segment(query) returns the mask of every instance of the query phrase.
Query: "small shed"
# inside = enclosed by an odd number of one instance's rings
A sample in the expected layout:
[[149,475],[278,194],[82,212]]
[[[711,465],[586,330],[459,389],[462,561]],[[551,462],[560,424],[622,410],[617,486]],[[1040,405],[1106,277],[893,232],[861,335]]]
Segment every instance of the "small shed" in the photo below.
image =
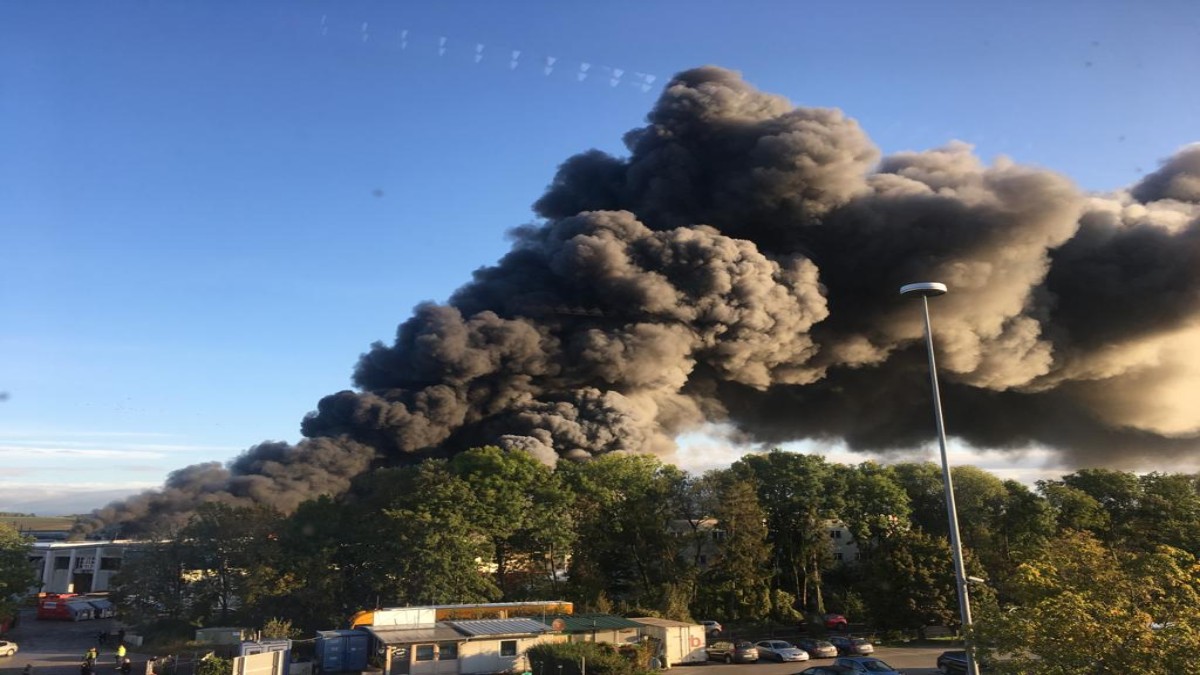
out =
[[661,657],[665,657],[665,664],[669,666],[690,663],[707,662],[705,631],[703,625],[650,617],[637,617],[630,620],[641,625],[641,635],[658,640],[661,645]]
[[359,628],[372,636],[372,653],[383,656],[384,675],[428,675],[457,674],[459,670],[459,647],[466,637],[448,625],[438,623],[418,627],[372,626]]
[[250,637],[250,629],[234,627],[207,627],[195,630],[195,641],[200,644],[215,645],[229,645],[234,646],[238,645],[244,640]]
[[569,614],[547,616],[546,621],[555,631],[565,633],[570,642],[598,642],[616,645],[635,644],[640,640],[640,630],[643,626],[629,619],[612,614]]
[[[459,675],[473,675],[506,672],[520,672],[527,668],[526,651],[537,644],[565,642],[568,638],[564,634],[552,632],[551,626],[529,618],[498,619],[453,621],[447,623],[464,636],[458,655],[460,668]],[[423,675],[414,671],[413,675]]]

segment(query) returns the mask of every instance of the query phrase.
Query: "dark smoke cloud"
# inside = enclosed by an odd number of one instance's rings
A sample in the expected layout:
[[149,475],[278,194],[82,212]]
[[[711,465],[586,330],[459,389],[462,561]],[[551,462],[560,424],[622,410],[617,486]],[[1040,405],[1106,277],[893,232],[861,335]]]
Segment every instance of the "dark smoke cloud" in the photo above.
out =
[[1133,197],[1142,202],[1148,202],[1169,199],[1200,204],[1200,144],[1194,144],[1183,149],[1167,161],[1161,169],[1149,175],[1132,190]]
[[273,443],[256,446],[227,468],[203,464],[174,473],[163,490],[111,506],[98,514],[101,522],[147,522],[175,517],[205,500],[272,504],[287,512],[305,497],[344,491],[353,477],[375,465],[405,463],[486,443],[527,451],[548,462],[612,452],[672,453],[675,436],[710,421],[727,424],[748,439],[771,443],[805,438],[839,440],[861,449],[908,448],[928,442],[930,426],[920,311],[896,293],[902,283],[939,279],[953,291],[933,305],[950,432],[979,447],[1020,448],[1040,443],[1059,449],[1066,460],[1088,464],[1151,456],[1166,459],[1196,450],[1200,418],[1191,405],[1200,390],[1200,148],[1187,147],[1127,193],[1086,195],[1061,175],[1000,160],[986,166],[965,143],[883,157],[855,121],[836,110],[795,107],[780,97],[758,92],[730,71],[709,67],[681,73],[669,83],[644,126],[626,135],[627,158],[589,151],[567,160],[534,208],[546,222],[514,230],[512,250],[496,264],[481,270],[445,304],[422,304],[399,328],[393,345],[375,344],[357,365],[354,390],[326,396],[302,424],[307,440],[294,447]]

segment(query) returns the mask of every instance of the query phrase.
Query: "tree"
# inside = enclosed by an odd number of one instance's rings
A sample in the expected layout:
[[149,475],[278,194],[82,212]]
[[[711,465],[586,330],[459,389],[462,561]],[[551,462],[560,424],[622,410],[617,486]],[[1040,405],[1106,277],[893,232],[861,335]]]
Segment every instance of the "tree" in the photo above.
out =
[[130,624],[144,626],[164,618],[181,621],[186,620],[189,607],[193,606],[193,590],[184,573],[189,569],[190,553],[187,546],[178,538],[169,534],[160,534],[149,541],[138,545],[125,553],[121,569],[110,582],[110,596],[123,619]]
[[1008,492],[999,478],[977,467],[962,464],[951,469],[954,488],[956,510],[958,516],[962,545],[975,551],[993,550],[996,546],[996,538],[1000,530]]
[[1061,478],[1063,484],[1081,491],[1096,500],[1108,515],[1108,529],[1096,532],[1108,545],[1124,545],[1133,533],[1133,524],[1141,499],[1141,487],[1135,474],[1107,469],[1083,469]]
[[678,495],[685,476],[680,470],[647,455],[606,455],[584,463],[560,465],[559,470],[574,496],[571,512],[577,527],[576,540],[569,569],[570,589],[586,604],[594,606],[603,596],[627,608],[653,608],[661,614],[669,605],[675,581],[686,572],[686,561],[681,559],[678,541],[669,534],[671,520],[677,515],[671,497]]
[[804,609],[825,613],[821,573],[832,564],[832,553],[826,523],[834,514],[834,472],[821,456],[773,450],[769,453],[745,456],[730,468],[742,480],[751,481],[756,487],[759,499],[767,515],[768,537],[775,558],[774,565],[778,575],[773,583],[797,597]]
[[281,521],[281,515],[269,507],[257,506],[248,507],[211,502],[200,506],[179,535],[186,546],[186,567],[195,579],[191,589],[194,600],[193,616],[202,622],[214,621],[227,625],[237,607],[252,624],[265,617],[253,616],[255,605],[276,591],[273,587],[279,558],[278,531]]
[[496,583],[503,597],[510,600],[544,597],[547,589],[557,596],[558,571],[565,562],[574,534],[569,508],[571,497],[558,475],[531,455],[522,451],[505,451],[495,447],[482,447],[458,454],[450,460],[449,470],[464,481],[476,498],[472,524],[482,527],[491,539]]
[[878,541],[898,527],[907,527],[910,520],[911,509],[909,496],[899,481],[893,469],[873,462],[864,462],[857,465],[835,465],[834,470],[839,479],[837,488],[840,493],[838,500],[837,516],[846,526],[863,557],[867,557]]
[[279,537],[280,555],[277,582],[281,592],[263,602],[263,612],[270,616],[288,619],[306,632],[341,624],[354,612],[374,606],[376,594],[374,579],[368,572],[372,562],[371,549],[361,529],[370,518],[338,500],[325,495],[301,504],[281,526]]
[[1061,481],[1038,481],[1038,491],[1045,497],[1060,530],[1088,531],[1098,534],[1110,531],[1110,517],[1098,500],[1082,490],[1065,484]]
[[483,566],[494,557],[493,545],[478,497],[463,479],[451,473],[444,460],[426,460],[419,465],[396,470],[391,475],[397,479],[391,493],[391,503],[383,511],[385,519],[377,535],[389,544],[380,550],[396,553],[387,562],[393,569],[388,575],[394,584],[392,591],[401,604],[445,604],[489,601],[500,597],[500,591]]
[[951,553],[948,542],[944,537],[935,537],[918,529],[901,530],[893,532],[880,540],[870,558],[864,562],[860,587],[872,603],[871,610],[879,629],[919,630],[928,625],[959,625],[960,619]]
[[1195,475],[1150,473],[1138,477],[1140,494],[1129,535],[1132,544],[1143,549],[1151,549],[1160,544],[1182,549],[1194,555],[1200,555],[1200,496],[1200,486]]
[[710,598],[706,614],[733,620],[757,620],[766,617],[770,610],[770,590],[766,580],[770,555],[766,542],[765,514],[759,503],[753,485],[727,475],[718,485],[713,515],[722,534],[719,555],[714,563],[701,577],[704,590],[700,597]]
[[6,524],[0,523],[0,618],[9,616],[15,613],[17,606],[15,598],[23,597],[38,581],[29,563],[33,539],[22,535],[16,530]]
[[1067,532],[1019,567],[1009,585],[1014,599],[1008,607],[983,608],[976,618],[977,642],[984,657],[992,657],[1000,673],[1049,674],[1089,672],[1188,672],[1194,669],[1195,653],[1200,647],[1200,566],[1194,555],[1164,545],[1151,552],[1124,551],[1106,546],[1090,532]]
[[1022,484],[1011,480],[1002,483],[1006,492],[999,517],[994,524],[995,530],[989,549],[975,551],[988,572],[994,586],[1000,587],[1021,560],[1026,559],[1031,552],[1038,550],[1047,543],[1056,531],[1054,518],[1049,502]]

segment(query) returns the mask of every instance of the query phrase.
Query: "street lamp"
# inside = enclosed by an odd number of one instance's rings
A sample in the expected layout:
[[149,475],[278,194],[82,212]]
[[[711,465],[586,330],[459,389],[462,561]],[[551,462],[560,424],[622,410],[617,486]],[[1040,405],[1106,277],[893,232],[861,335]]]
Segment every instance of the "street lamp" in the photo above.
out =
[[921,282],[904,285],[900,289],[900,294],[906,296],[917,296],[921,297],[925,329],[925,334],[936,426],[940,449],[946,505],[949,526],[950,542],[954,566],[961,621],[966,638],[965,644],[968,670],[968,675],[979,675],[970,636],[972,622],[969,599],[968,584],[963,558],[951,475],[947,457],[946,438],[937,377],[931,326],[927,298],[943,295],[948,290],[946,285],[938,282]]

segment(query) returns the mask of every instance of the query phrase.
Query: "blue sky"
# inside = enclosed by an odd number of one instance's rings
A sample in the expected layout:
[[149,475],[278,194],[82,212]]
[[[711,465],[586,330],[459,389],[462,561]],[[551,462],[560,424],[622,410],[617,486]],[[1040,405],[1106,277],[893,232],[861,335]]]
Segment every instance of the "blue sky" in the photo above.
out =
[[[375,340],[388,341],[416,302],[441,299],[507,250],[506,230],[532,220],[530,207],[568,155],[593,147],[620,154],[622,134],[641,123],[663,84],[678,70],[710,63],[740,70],[751,83],[803,105],[838,107],[855,117],[885,153],[965,140],[987,161],[999,155],[1061,171],[1090,191],[1123,188],[1200,133],[1200,6],[1193,2],[605,2],[292,2],[4,3],[0,7],[0,385],[0,508],[60,512],[98,506],[117,492],[156,486],[168,471],[197,461],[226,460],[261,440],[298,440],[300,419],[324,395],[347,387],[355,359]],[[688,459],[697,467],[720,460],[711,448]]]

